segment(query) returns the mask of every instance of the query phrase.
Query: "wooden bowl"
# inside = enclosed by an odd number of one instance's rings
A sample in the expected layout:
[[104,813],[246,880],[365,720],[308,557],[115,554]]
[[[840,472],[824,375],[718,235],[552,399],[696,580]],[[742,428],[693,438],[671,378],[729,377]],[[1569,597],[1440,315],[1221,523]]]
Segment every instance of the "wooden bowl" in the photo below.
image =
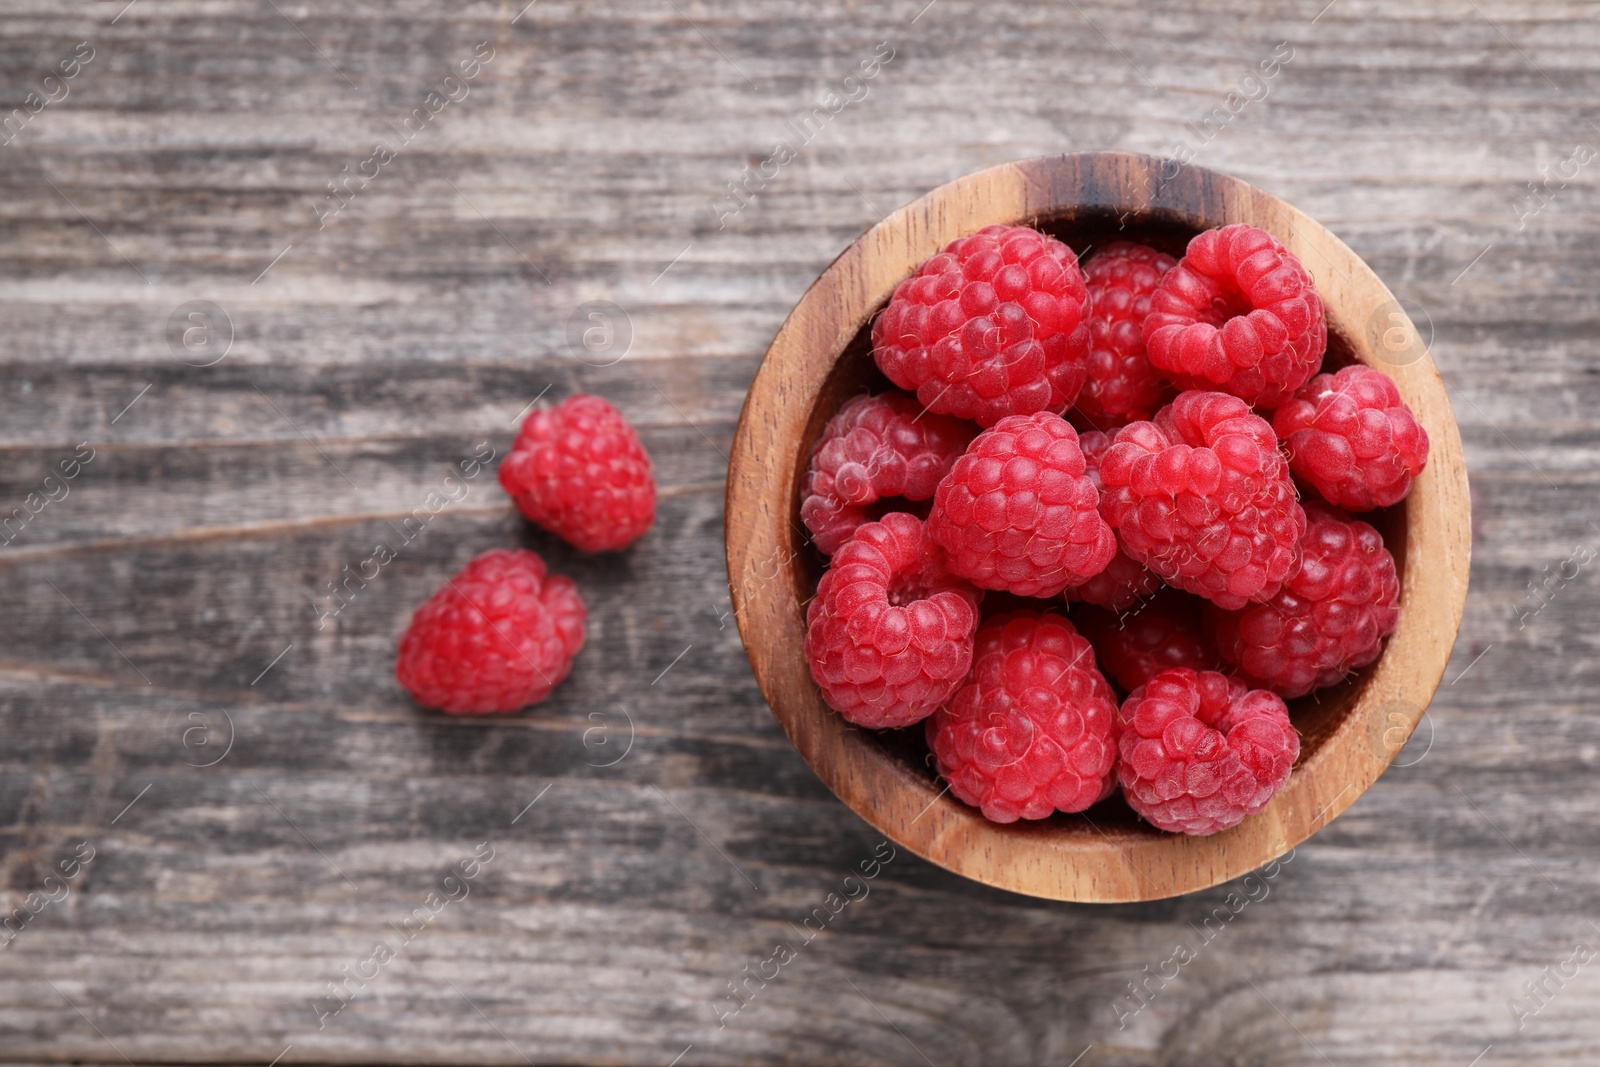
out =
[[[727,558],[735,615],[757,680],[774,714],[799,752],[834,793],[889,839],[940,866],[985,884],[1045,898],[1092,902],[1152,901],[1228,881],[1281,856],[1341,813],[1378,777],[1409,735],[1439,684],[1463,614],[1470,551],[1469,496],[1460,440],[1445,389],[1420,337],[1389,290],[1345,244],[1296,208],[1235,178],[1150,157],[1118,153],[1084,153],[1002,165],[952,181],[893,213],[848,247],[808,290],[774,339],[749,391],[736,434],[729,470],[726,509]],[[1079,253],[1118,239],[1138,239],[1178,256],[1194,232],[1231,223],[1250,223],[1271,232],[1310,269],[1327,308],[1330,367],[1359,360],[1389,374],[1431,439],[1431,459],[1406,500],[1375,518],[1401,570],[1400,621],[1379,661],[1342,685],[1290,703],[1303,748],[1290,780],[1264,811],[1223,833],[1193,838],[1157,831],[1115,797],[1081,814],[999,825],[946,794],[932,769],[920,727],[880,733],[853,728],[823,703],[803,654],[804,610],[823,568],[798,518],[798,486],[823,425],[849,395],[887,385],[870,358],[870,324],[897,284],[949,242],[995,223],[1027,223],[1058,236]]]

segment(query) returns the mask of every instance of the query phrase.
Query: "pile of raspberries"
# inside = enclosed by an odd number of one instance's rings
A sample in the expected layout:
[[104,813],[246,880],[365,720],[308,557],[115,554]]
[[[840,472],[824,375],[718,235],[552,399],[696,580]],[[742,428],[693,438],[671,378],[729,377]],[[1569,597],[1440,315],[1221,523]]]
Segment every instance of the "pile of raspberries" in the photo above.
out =
[[851,724],[876,730],[923,724],[936,766],[955,796],[1001,824],[1083,810],[1115,793],[1158,829],[1203,836],[1259,812],[1287,781],[1301,747],[1285,701],[1337,683],[1375,661],[1399,617],[1396,564],[1375,527],[1350,516],[1401,502],[1426,463],[1429,439],[1385,373],[1359,364],[1321,373],[1327,342],[1324,307],[1304,266],[1265,230],[1238,224],[1199,233],[1180,259],[1125,241],[1099,250],[1082,268],[1069,246],[1030,227],[997,225],[951,243],[899,285],[871,331],[876,365],[899,390],[850,398],[825,427],[801,486],[800,516],[829,564],[807,609],[806,658],[824,699]]
[[[586,608],[572,580],[548,573],[543,559],[533,551],[497,549],[480,554],[417,609],[399,644],[396,679],[421,705],[453,714],[476,715],[514,712],[545,699],[568,673],[585,639]],[[499,481],[524,516],[584,552],[622,550],[645,533],[654,521],[656,488],[649,459],[634,430],[617,409],[600,397],[578,394],[549,410],[535,410],[525,419],[511,451],[499,468]]]

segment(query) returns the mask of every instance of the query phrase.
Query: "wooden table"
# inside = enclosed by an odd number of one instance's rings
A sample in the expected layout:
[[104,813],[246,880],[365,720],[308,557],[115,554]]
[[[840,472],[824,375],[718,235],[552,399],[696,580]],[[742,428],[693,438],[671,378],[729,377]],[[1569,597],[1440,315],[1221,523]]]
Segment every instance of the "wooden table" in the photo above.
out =
[[[1600,729],[1587,714],[1600,679],[1593,629],[1600,360],[1596,360],[1600,31],[1592,6],[1343,2],[1067,5],[666,0],[643,5],[142,0],[64,5],[11,0],[0,23],[9,145],[0,155],[3,548],[0,560],[0,823],[6,924],[0,929],[0,1061],[124,1063],[453,1063],[1590,1064],[1600,1038],[1595,796]],[[746,384],[784,314],[834,254],[885,212],[954,176],[1009,159],[1095,147],[1173,153],[1183,141],[1195,160],[1280,194],[1333,228],[1389,282],[1431,337],[1465,436],[1475,498],[1474,590],[1446,684],[1396,765],[1340,819],[1260,881],[1144,906],[1062,906],[981,888],[902,853],[734,1014],[728,996],[880,844],[795,755],[757,695],[730,613],[720,534],[725,455]],[[553,700],[515,718],[461,722],[417,711],[392,681],[393,644],[415,604],[476,552],[521,543],[578,580],[591,606],[590,642]],[[523,524],[486,470],[462,479],[460,461],[506,449],[524,408],[583,389],[610,397],[640,426],[663,488],[657,528],[627,555],[585,560]]]

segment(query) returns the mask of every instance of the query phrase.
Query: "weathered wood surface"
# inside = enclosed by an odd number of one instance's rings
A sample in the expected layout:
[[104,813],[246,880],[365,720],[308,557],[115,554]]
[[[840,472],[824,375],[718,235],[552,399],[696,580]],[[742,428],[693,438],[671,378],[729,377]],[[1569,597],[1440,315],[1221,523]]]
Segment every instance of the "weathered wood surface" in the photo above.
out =
[[[0,512],[21,506],[86,441],[95,456],[0,552],[0,827],[5,908],[62,888],[0,953],[0,1061],[124,1063],[718,1063],[753,1062],[1189,1064],[1591,1064],[1600,967],[1566,962],[1597,946],[1595,648],[1593,566],[1582,567],[1535,616],[1525,584],[1600,546],[1595,163],[1560,174],[1579,142],[1599,146],[1600,30],[1592,7],[1560,4],[1076,4],[673,2],[655,5],[147,0],[67,4],[0,3],[4,116],[85,41],[95,53],[0,153]],[[1462,424],[1475,498],[1473,590],[1447,684],[1400,762],[1201,947],[1203,922],[1240,884],[1146,906],[1067,907],[984,889],[901,854],[720,1030],[712,1005],[872,854],[878,839],[805,769],[760,701],[731,622],[720,545],[723,455],[757,357],[808,283],[862,228],[941,181],[1007,159],[1092,147],[1168,152],[1284,40],[1295,55],[1194,158],[1284,196],[1354,246],[1424,322]],[[503,451],[516,413],[545,387],[607,394],[641,425],[665,487],[658,529],[622,560],[581,560],[525,527],[482,475],[320,630],[313,603],[485,441]],[[535,713],[496,722],[451,722],[415,711],[391,681],[392,643],[413,605],[477,550],[532,544],[585,587],[595,622],[572,680]],[[896,55],[724,228],[713,203],[883,42]],[[314,206],[484,41],[495,57],[323,230]],[[320,1030],[313,1004],[487,840],[495,857]],[[220,364],[188,367],[168,347],[168,316],[195,299],[226,308],[236,337]],[[568,316],[591,299],[625,307],[634,337],[625,360],[591,367],[567,345]],[[1200,951],[1119,1029],[1124,983],[1161,970],[1181,940]]]

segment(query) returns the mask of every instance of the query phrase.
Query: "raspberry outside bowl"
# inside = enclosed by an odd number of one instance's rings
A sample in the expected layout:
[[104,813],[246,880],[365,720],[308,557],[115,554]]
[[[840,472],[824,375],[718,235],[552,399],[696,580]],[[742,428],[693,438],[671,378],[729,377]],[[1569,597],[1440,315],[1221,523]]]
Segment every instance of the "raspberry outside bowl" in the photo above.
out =
[[[1191,892],[1235,878],[1281,856],[1343,812],[1381,774],[1414,727],[1439,684],[1463,614],[1470,552],[1469,497],[1459,434],[1439,373],[1402,307],[1366,264],[1331,233],[1296,208],[1239,180],[1189,165],[1165,177],[1162,159],[1121,153],[1083,153],[1002,165],[950,182],[891,214],[844,251],[808,290],[775,337],[749,391],[730,456],[726,512],[727,560],[736,619],[759,685],[792,743],[825,784],[859,815],[897,844],[948,870],[988,885],[1044,898],[1090,902],[1153,900]],[[999,825],[948,795],[931,767],[921,729],[875,732],[854,728],[823,702],[805,657],[805,609],[824,567],[799,518],[799,486],[813,448],[830,416],[852,395],[886,386],[871,356],[870,326],[897,284],[950,241],[996,223],[1032,224],[1083,252],[1119,239],[1141,241],[1175,256],[1201,230],[1242,221],[1269,231],[1306,265],[1327,308],[1328,370],[1359,362],[1389,374],[1432,441],[1430,460],[1405,501],[1374,519],[1396,561],[1401,581],[1400,619],[1379,660],[1340,685],[1289,704],[1302,751],[1287,784],[1263,811],[1231,829],[1203,838],[1162,832],[1139,820],[1119,797],[1079,813]]]

